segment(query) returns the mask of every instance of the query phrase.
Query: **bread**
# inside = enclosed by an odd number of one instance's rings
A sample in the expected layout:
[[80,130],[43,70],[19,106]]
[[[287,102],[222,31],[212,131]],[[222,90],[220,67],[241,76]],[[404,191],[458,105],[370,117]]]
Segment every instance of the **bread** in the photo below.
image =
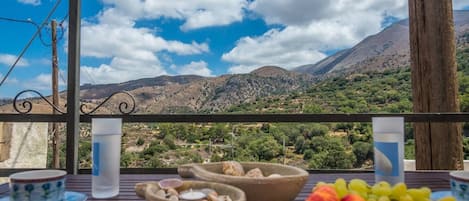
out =
[[235,161],[226,161],[222,163],[223,165],[223,172],[225,175],[238,176],[244,176],[245,174],[244,170],[241,164]]

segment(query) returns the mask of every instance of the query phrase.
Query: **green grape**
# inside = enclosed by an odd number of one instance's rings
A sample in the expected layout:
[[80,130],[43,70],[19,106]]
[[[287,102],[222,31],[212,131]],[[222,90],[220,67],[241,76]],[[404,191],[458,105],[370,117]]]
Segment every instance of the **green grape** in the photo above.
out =
[[383,187],[387,187],[391,188],[391,186],[388,182],[384,181],[381,181],[377,183],[378,185]]
[[406,184],[401,182],[396,184],[392,187],[392,191],[391,196],[395,198],[399,198],[407,194],[407,188]]
[[387,196],[380,196],[378,200],[379,201],[390,201],[390,198]]
[[368,200],[369,194],[365,192],[364,192],[358,194],[360,195],[360,196],[366,200],[367,198]]
[[428,197],[427,196],[427,192],[425,190],[417,189],[408,189],[407,192],[413,199],[415,201],[422,201],[426,198],[430,198]]
[[399,197],[399,201],[414,201],[412,197],[408,194],[404,194],[404,195]]
[[376,184],[371,188],[371,192],[376,195],[381,196],[387,196],[391,195],[392,191],[391,187],[387,185],[383,185],[379,183],[377,184]]
[[373,194],[369,194],[368,197],[368,199],[371,199],[378,200],[379,196]]
[[334,184],[337,186],[343,186],[341,185],[346,186],[347,185],[346,180],[342,178],[338,178],[338,180],[337,178]]
[[358,192],[361,196],[363,194],[367,194],[369,192],[368,183],[367,185],[366,181],[359,179],[351,179],[348,186],[350,191],[351,190]]
[[321,186],[329,185],[327,183],[320,181],[319,182],[318,181],[313,189],[313,191],[317,188]]
[[337,180],[336,178],[336,182],[335,180],[334,186],[340,198],[341,198],[348,194],[347,184],[345,180],[342,178],[338,178]]
[[425,194],[425,196],[426,198],[430,198],[431,194],[431,189],[427,187],[421,187],[420,190],[422,190]]
[[341,186],[335,186],[336,191],[338,194],[340,198],[342,198],[348,194],[349,193],[347,187],[345,186],[339,185]]

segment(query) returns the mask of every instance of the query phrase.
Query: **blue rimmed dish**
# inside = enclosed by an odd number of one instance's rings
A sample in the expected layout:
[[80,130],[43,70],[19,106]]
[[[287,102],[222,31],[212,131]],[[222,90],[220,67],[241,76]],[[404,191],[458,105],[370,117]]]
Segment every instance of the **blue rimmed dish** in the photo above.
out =
[[[65,191],[64,195],[64,199],[61,201],[85,201],[87,200],[87,196],[85,194],[71,191]],[[11,197],[2,197],[4,198],[0,198],[0,201],[11,201],[10,198]]]
[[65,177],[67,173],[62,170],[52,170],[37,170],[15,173],[9,176],[10,201],[30,200],[39,201],[56,201],[65,200]]
[[450,175],[450,185],[452,194],[458,201],[469,200],[469,171],[453,171],[449,173]]

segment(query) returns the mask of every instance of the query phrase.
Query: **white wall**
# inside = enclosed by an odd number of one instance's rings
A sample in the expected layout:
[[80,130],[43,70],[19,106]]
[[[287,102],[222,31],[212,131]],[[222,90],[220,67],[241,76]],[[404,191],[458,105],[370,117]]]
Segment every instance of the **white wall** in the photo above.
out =
[[48,136],[48,123],[32,123],[29,122],[25,123],[11,123],[12,129],[11,142],[9,159],[0,163],[0,168],[46,168],[47,158]]

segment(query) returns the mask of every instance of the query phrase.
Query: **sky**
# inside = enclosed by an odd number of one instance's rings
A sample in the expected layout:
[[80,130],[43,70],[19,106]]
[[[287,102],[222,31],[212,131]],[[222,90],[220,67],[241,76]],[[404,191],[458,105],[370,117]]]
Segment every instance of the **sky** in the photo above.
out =
[[[396,21],[407,18],[408,14],[407,0],[208,0],[82,0],[81,55],[81,84],[89,83],[94,84],[119,83],[126,81],[163,75],[181,75],[192,74],[209,77],[227,74],[247,73],[257,68],[267,65],[279,66],[286,69],[290,69],[307,64],[312,64],[342,49],[350,48],[371,34],[375,34]],[[45,28],[41,30],[41,38],[36,38],[0,89],[0,98],[12,98],[22,90],[29,89],[37,90],[44,95],[51,95],[51,51],[50,42],[51,32],[48,20]],[[0,20],[0,78],[6,75],[10,67],[37,29],[33,24]],[[27,20],[40,25],[58,0],[2,0],[0,8],[0,17]],[[62,0],[51,18],[62,23],[58,30],[59,39],[58,44],[60,90],[66,89],[67,67],[67,19],[68,0]],[[453,9],[469,9],[469,0],[453,0]]]

